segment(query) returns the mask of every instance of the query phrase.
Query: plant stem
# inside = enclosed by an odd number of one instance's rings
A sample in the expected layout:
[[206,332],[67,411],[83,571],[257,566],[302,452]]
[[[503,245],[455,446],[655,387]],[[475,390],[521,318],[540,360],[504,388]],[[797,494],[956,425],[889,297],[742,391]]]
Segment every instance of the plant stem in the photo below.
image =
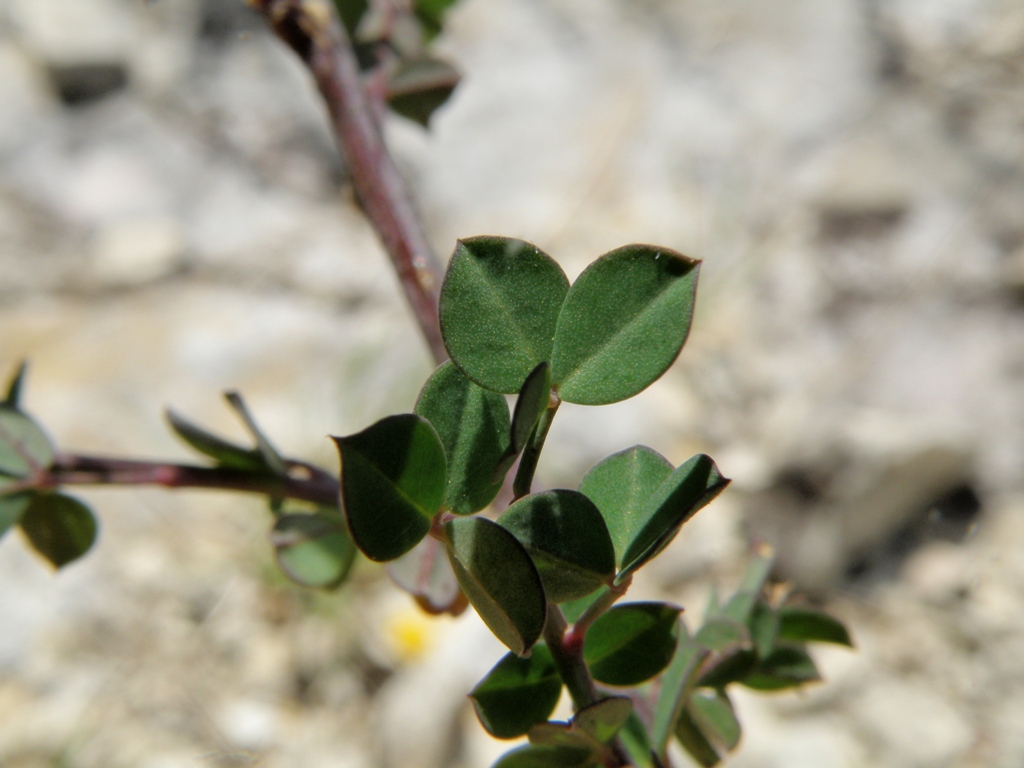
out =
[[530,493],[539,458],[552,422],[561,402],[556,395],[552,392],[547,408],[543,411],[533,432],[522,454],[513,484],[513,501],[523,497]]
[[442,277],[440,263],[432,249],[407,187],[388,151],[374,114],[374,104],[363,82],[352,44],[331,3],[324,0],[249,0],[265,17],[276,34],[293,49],[311,72],[329,112],[337,145],[348,165],[356,195],[367,218],[385,247],[413,312],[435,360],[439,363],[447,358],[438,323],[437,299]]
[[582,645],[569,645],[564,642],[567,623],[563,613],[556,603],[548,603],[547,618],[544,630],[544,639],[551,653],[557,670],[571,696],[575,712],[598,701],[596,687],[583,658]]
[[587,631],[594,621],[606,611],[627,592],[632,580],[632,574],[619,585],[607,587],[594,602],[590,604],[569,630],[565,637],[567,644],[577,644],[582,645]]
[[324,469],[302,462],[286,460],[288,475],[281,475],[222,467],[214,467],[69,454],[60,454],[49,468],[38,475],[26,488],[50,488],[74,485],[152,485],[170,488],[200,488],[247,492],[274,497],[300,500],[323,506],[337,507],[339,500],[339,481]]

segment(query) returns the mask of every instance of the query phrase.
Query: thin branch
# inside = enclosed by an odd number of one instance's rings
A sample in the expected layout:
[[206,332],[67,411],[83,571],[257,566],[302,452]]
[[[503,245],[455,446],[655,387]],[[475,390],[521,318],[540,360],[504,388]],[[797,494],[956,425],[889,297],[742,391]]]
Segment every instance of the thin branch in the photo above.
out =
[[288,498],[325,506],[337,506],[339,502],[339,484],[335,476],[323,469],[303,462],[286,460],[288,473],[284,475],[229,468],[121,459],[117,458],[68,454],[59,454],[53,464],[25,485],[36,488],[81,485],[153,485],[168,488],[189,488],[214,489],[247,492],[278,498]]
[[388,151],[374,114],[374,104],[365,87],[351,42],[331,3],[324,0],[249,0],[265,17],[276,34],[295,51],[311,72],[329,112],[337,144],[349,167],[355,192],[367,218],[379,236],[391,260],[421,330],[436,361],[447,359],[438,324],[437,301],[442,275],[440,263],[430,246],[424,227],[414,207],[409,190]]

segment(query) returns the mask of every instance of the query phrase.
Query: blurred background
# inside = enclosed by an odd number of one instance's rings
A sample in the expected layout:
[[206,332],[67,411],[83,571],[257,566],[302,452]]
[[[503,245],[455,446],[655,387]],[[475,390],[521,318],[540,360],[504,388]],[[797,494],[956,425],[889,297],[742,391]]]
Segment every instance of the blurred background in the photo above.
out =
[[[441,254],[461,236],[500,234],[531,240],[562,263],[571,279],[599,254],[629,242],[654,242],[703,259],[697,319],[679,364],[640,397],[612,407],[562,407],[539,472],[545,485],[571,487],[602,456],[642,441],[677,463],[706,450],[734,482],[637,581],[634,594],[678,600],[697,621],[711,584],[733,588],[753,540],[769,540],[779,553],[779,572],[850,625],[858,650],[817,649],[826,682],[801,693],[736,697],[746,736],[730,765],[739,768],[1014,767],[1024,764],[1024,54],[1024,4],[1013,0],[461,0],[437,45],[466,76],[428,131],[395,117],[386,132]],[[236,387],[284,452],[336,467],[327,434],[347,434],[410,406],[432,365],[375,238],[356,210],[317,95],[301,66],[240,0],[2,0],[0,25],[0,370],[31,361],[25,404],[67,451],[187,460],[162,421],[165,406],[239,438],[243,435],[219,394]],[[87,558],[55,575],[12,534],[0,543],[0,763],[7,768],[182,768],[252,766],[271,768],[483,768],[508,746],[485,736],[464,695],[504,652],[473,615],[428,621],[379,569],[364,563],[338,594],[303,592],[277,574],[266,535],[271,520],[262,502],[224,494],[115,488],[80,493],[102,517],[101,542]]]

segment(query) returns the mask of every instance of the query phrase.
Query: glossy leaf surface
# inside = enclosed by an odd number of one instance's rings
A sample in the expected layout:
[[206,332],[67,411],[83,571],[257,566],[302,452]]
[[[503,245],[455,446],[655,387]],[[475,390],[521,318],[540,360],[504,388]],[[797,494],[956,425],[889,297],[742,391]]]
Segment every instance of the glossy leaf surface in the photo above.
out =
[[76,499],[62,494],[47,493],[33,495],[31,501],[22,514],[20,525],[33,548],[56,568],[62,567],[76,560],[88,551],[95,541],[98,530],[96,521],[90,510]]
[[803,642],[826,642],[852,647],[853,644],[847,629],[841,622],[825,612],[810,607],[792,606],[782,606],[778,611],[779,625],[779,639]]
[[677,641],[679,608],[662,603],[650,602],[628,604],[615,606],[599,617],[587,632],[584,644],[584,657],[595,679],[608,685],[631,686],[648,680],[666,667],[673,656]]
[[270,533],[270,537],[279,567],[293,581],[306,587],[334,588],[343,582],[356,558],[357,550],[340,515],[300,513],[289,513],[279,517]]
[[615,568],[613,547],[604,522],[598,510],[588,498],[576,491],[555,490],[524,497],[510,506],[497,522],[516,537],[533,559],[544,585],[545,592],[550,600],[558,602],[580,598],[594,591],[613,576]]
[[444,450],[435,430],[428,421],[414,414],[403,414],[385,418],[360,433],[345,438],[334,438],[341,457],[341,502],[353,539],[361,551],[372,560],[381,561],[393,560],[411,550],[428,532],[433,517],[439,509],[446,487],[446,474]]
[[453,569],[467,597],[486,625],[514,654],[523,655],[538,641],[546,618],[546,599],[540,577],[527,551],[510,532],[492,521],[479,517],[451,520],[443,526]]
[[598,763],[591,750],[580,746],[573,746],[542,744],[529,744],[506,753],[491,768],[587,768],[596,767]]
[[449,266],[440,294],[439,319],[445,345],[454,363],[471,379],[485,388],[507,394],[517,393],[524,381],[540,362],[549,360],[558,314],[568,290],[568,281],[558,264],[534,245],[515,239],[488,236],[459,240]]
[[674,470],[662,483],[648,500],[634,524],[635,535],[623,554],[620,575],[616,578],[619,582],[658,554],[674,537],[684,523],[722,491],[730,481],[722,476],[714,462],[705,454],[698,454]]
[[687,337],[692,321],[699,263],[673,251],[645,245],[630,245],[609,252],[587,267],[570,289],[558,319],[552,355],[552,377],[560,398],[568,402],[591,405],[609,404],[632,397],[659,378],[677,357]]
[[0,473],[17,477],[24,477],[37,470],[49,467],[54,458],[54,451],[50,440],[34,420],[24,413],[10,406],[0,405]]
[[638,445],[607,457],[588,471],[581,482],[580,491],[594,502],[604,519],[612,539],[618,567],[622,565],[622,557],[641,529],[645,521],[641,514],[648,500],[665,480],[672,474],[673,468],[670,462],[654,450]]
[[456,514],[469,514],[482,509],[494,499],[501,487],[501,478],[494,478],[494,469],[508,448],[510,422],[508,407],[502,395],[482,388],[469,379],[449,360],[438,368],[423,387],[415,407],[415,412],[429,421],[435,429],[445,450],[447,465],[447,484],[442,505]]
[[544,721],[551,715],[561,694],[562,684],[547,646],[541,643],[535,645],[530,656],[524,659],[511,653],[503,658],[469,694],[479,719],[488,733],[498,738],[513,738],[526,734],[533,725]]

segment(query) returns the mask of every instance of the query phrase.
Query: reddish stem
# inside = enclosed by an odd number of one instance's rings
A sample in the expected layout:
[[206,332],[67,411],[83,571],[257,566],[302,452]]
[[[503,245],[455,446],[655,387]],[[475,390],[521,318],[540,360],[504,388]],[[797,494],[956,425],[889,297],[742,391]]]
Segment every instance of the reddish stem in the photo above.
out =
[[348,165],[356,195],[366,216],[383,243],[434,358],[438,363],[448,358],[438,325],[437,301],[442,275],[439,262],[432,249],[407,187],[388,151],[374,116],[374,104],[365,87],[350,40],[331,3],[300,0],[250,0],[251,4],[261,11],[276,34],[293,49],[307,66],[314,78],[329,112],[337,144]]

